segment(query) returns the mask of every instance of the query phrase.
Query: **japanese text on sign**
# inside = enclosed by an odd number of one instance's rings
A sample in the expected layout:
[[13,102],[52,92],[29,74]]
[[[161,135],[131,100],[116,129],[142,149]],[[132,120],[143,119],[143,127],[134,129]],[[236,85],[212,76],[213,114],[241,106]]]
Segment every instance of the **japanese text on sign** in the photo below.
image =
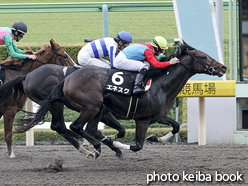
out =
[[230,81],[188,81],[185,85],[181,91],[178,95],[178,97],[231,97],[235,96],[235,81],[234,81],[228,80]]
[[203,93],[215,95],[216,92],[215,83],[197,83],[189,84],[191,83],[186,83],[186,84],[182,90],[179,94],[179,95],[182,94],[188,96],[186,95],[190,96],[188,95],[194,95],[198,96],[199,95],[203,95]]

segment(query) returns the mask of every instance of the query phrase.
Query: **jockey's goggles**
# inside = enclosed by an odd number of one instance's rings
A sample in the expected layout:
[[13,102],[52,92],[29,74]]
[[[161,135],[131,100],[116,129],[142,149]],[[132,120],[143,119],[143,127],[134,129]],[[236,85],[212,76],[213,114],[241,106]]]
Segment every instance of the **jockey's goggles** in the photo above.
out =
[[22,33],[18,32],[18,37],[19,35],[22,39],[24,35],[24,33]]
[[165,53],[165,49],[160,49],[160,53],[164,54]]
[[121,46],[124,46],[125,48],[130,45],[129,44],[129,43],[125,43]]

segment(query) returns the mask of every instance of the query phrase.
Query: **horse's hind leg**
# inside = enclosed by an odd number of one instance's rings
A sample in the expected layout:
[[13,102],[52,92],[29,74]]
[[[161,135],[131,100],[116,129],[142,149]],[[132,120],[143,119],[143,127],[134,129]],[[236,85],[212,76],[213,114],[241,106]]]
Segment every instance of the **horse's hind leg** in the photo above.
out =
[[100,142],[91,135],[85,131],[84,132],[83,127],[89,119],[92,113],[91,111],[87,111],[82,114],[80,114],[78,118],[70,125],[70,129],[75,132],[79,134],[81,136],[87,140],[94,146],[95,150],[95,158],[98,158],[100,156],[101,152]]
[[14,119],[17,112],[17,107],[13,107],[15,106],[12,107],[4,112],[4,138],[7,146],[8,156],[10,158],[14,158],[15,156],[13,151],[12,140],[12,132]]
[[167,116],[165,116],[165,117],[161,119],[158,123],[168,125],[173,127],[172,131],[167,134],[164,136],[158,138],[153,134],[147,137],[146,140],[156,142],[165,143],[172,137],[177,133],[179,132],[180,128],[180,127],[179,123],[174,120],[171,118]]
[[114,147],[113,142],[110,137],[104,137],[100,131],[98,131],[98,125],[99,119],[102,117],[101,110],[98,114],[89,121],[86,128],[86,132],[92,135],[97,139],[106,145],[111,149],[116,152],[116,156],[122,160],[123,159],[123,155],[120,149],[116,147]]
[[[86,132],[85,132],[83,128],[86,123],[92,118],[100,112],[103,104],[102,86],[101,85],[98,81],[99,81],[96,77],[96,79],[93,78],[91,84],[90,82],[90,87],[86,86],[87,87],[83,86],[85,81],[89,81],[91,79],[85,78],[87,79],[84,79],[84,75],[78,75],[77,78],[74,73],[73,73],[65,79],[63,90],[64,97],[65,97],[70,106],[76,110],[80,111],[80,114],[78,118],[70,125],[70,129],[83,137],[87,140],[94,146],[95,150],[95,156],[99,156],[101,152],[101,144],[97,139]],[[76,82],[81,82],[79,83],[74,83]],[[72,79],[76,78],[76,80]]]
[[83,153],[85,153],[87,158],[91,158],[95,156],[89,151],[80,145],[79,142],[74,138],[79,139],[80,139],[83,137],[78,134],[72,131],[67,129],[65,125],[64,120],[63,114],[64,104],[60,102],[54,102],[52,105],[51,109],[52,119],[51,125],[51,129],[56,131],[57,132],[62,136],[69,142],[78,150]]

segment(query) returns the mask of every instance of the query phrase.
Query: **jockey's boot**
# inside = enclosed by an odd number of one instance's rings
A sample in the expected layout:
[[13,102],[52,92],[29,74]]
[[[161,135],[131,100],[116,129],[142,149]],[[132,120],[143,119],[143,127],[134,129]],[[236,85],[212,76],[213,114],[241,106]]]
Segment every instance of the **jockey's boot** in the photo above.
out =
[[143,68],[144,69],[141,69],[139,73],[137,75],[135,79],[135,83],[133,91],[133,94],[138,94],[143,93],[145,92],[145,88],[144,84],[143,79],[147,72],[147,69]]

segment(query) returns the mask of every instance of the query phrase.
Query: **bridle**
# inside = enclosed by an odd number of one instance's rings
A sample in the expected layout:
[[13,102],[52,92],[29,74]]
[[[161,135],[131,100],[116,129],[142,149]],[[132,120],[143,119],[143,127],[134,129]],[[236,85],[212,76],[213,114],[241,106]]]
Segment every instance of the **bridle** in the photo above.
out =
[[[195,49],[192,54],[187,53],[187,55],[188,55],[192,58],[192,62],[194,60],[198,63],[202,65],[205,68],[203,69],[200,68],[196,69],[190,66],[186,65],[182,63],[183,59],[186,55],[183,55],[180,59],[180,63],[178,63],[185,67],[189,69],[191,69],[199,73],[204,72],[209,72],[212,76],[215,71],[214,67],[212,67],[213,63],[215,60],[213,59],[210,64],[208,64],[196,58],[195,53],[196,55],[197,50]],[[160,86],[157,90],[154,95],[155,96],[157,95],[162,85],[166,78],[166,75],[165,78],[160,85]],[[179,53],[181,56],[181,51],[179,47],[178,51],[178,55]],[[167,74],[171,73],[170,72],[170,70],[171,66],[170,65],[168,72],[167,70]],[[187,51],[189,51],[188,48]]]
[[[58,49],[52,49],[53,52],[55,57],[55,61],[54,64],[57,64],[57,60],[56,62],[57,59],[57,57],[62,65],[63,66],[67,66],[67,64],[66,64],[62,61],[60,57],[57,53],[61,48],[60,46]],[[43,64],[48,64],[44,62],[43,62],[38,59],[33,60],[36,61],[37,61]],[[67,56],[68,55],[63,56],[66,58]]]
[[[61,49],[61,47],[59,47],[59,48],[55,50],[54,48],[53,51],[53,52],[55,56],[55,65],[56,63],[56,59],[58,58],[60,62],[63,66],[69,66],[63,62],[60,57],[57,53],[57,51]],[[65,54],[66,55],[62,57],[66,58],[69,57]]]
[[191,60],[195,60],[198,63],[203,66],[203,70],[202,68],[195,69],[192,67],[186,65],[181,62],[182,61],[180,58],[180,64],[186,67],[187,68],[193,69],[195,71],[199,73],[206,72],[210,73],[212,76],[215,71],[214,67],[212,67],[213,63],[216,60],[214,59],[212,60],[210,64],[206,63],[201,60],[197,59],[195,55],[197,51],[198,50],[193,50],[195,51],[191,54],[187,54],[193,59]]

